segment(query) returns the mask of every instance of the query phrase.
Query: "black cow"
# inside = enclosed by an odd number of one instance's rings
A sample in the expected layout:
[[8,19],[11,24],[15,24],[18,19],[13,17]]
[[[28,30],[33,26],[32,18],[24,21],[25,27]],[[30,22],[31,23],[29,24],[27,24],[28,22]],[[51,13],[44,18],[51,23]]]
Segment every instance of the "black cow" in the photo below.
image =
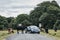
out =
[[20,29],[23,34],[25,32],[23,31],[27,28],[24,26],[17,26],[17,32],[19,35],[19,31]]

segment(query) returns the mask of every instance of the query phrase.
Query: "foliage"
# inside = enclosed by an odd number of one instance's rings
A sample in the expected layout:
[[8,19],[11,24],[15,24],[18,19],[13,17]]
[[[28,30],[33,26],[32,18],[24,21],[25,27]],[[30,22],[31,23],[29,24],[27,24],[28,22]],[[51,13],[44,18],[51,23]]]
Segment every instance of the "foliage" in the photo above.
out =
[[55,24],[54,23],[54,27],[58,27],[56,28],[60,29],[60,20],[57,20]]
[[6,28],[7,26],[7,22],[5,17],[1,16],[0,17],[0,30]]
[[60,10],[59,6],[56,1],[52,0],[54,1],[49,2],[51,1],[45,1],[37,5],[37,6],[30,14],[31,18],[31,22],[35,25],[38,25],[40,21],[42,23],[43,27],[53,28],[55,26],[53,26],[56,22],[57,19],[60,20],[60,15],[59,17],[60,11]]
[[[44,28],[47,27],[49,28],[52,29],[53,27],[55,27],[55,26],[58,27],[60,29],[60,25],[59,25],[60,24],[60,21],[57,21],[57,20],[60,20],[60,7],[57,2],[54,0],[50,2],[50,1],[44,1],[44,2],[37,4],[37,6],[34,8],[34,10],[31,11],[29,15],[26,14],[21,14],[16,17],[15,19],[14,17],[8,17],[7,19],[6,17],[0,16],[0,28],[5,29],[6,28],[7,29],[8,27],[16,28],[17,27],[17,24],[21,24],[21,23],[23,24],[26,25],[26,26],[30,24],[32,24],[37,26],[39,26],[39,23],[42,23],[43,26]],[[56,26],[58,24],[58,26]],[[4,25],[2,26],[2,25]],[[54,25],[56,25],[54,26]],[[3,27],[3,26],[5,26]]]
[[21,14],[16,17],[17,24],[19,24],[25,20],[28,20],[29,18],[30,17],[26,14]]
[[24,20],[22,23],[22,25],[27,26],[29,26],[31,24],[28,20]]

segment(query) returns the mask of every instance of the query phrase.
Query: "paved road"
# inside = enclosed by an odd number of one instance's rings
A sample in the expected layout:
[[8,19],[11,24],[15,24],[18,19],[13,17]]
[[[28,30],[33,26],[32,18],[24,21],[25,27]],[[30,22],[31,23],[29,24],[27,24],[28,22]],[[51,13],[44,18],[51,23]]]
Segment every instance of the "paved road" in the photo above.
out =
[[55,40],[53,38],[41,35],[42,34],[16,34],[12,35],[6,38],[6,40]]

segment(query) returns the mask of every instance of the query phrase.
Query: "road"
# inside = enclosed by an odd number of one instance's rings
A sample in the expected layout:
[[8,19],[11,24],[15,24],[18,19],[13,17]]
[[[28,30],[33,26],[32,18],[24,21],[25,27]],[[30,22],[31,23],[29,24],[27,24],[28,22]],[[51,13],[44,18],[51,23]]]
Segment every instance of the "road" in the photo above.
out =
[[16,34],[12,35],[6,38],[6,40],[55,40],[53,38],[49,37],[39,34]]

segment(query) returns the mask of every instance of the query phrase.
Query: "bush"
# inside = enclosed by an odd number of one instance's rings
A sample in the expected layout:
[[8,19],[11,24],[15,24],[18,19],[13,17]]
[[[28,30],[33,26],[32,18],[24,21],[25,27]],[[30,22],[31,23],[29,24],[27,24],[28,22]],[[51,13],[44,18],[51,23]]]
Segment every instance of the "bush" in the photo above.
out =
[[3,30],[4,29],[4,25],[0,25],[0,30]]

